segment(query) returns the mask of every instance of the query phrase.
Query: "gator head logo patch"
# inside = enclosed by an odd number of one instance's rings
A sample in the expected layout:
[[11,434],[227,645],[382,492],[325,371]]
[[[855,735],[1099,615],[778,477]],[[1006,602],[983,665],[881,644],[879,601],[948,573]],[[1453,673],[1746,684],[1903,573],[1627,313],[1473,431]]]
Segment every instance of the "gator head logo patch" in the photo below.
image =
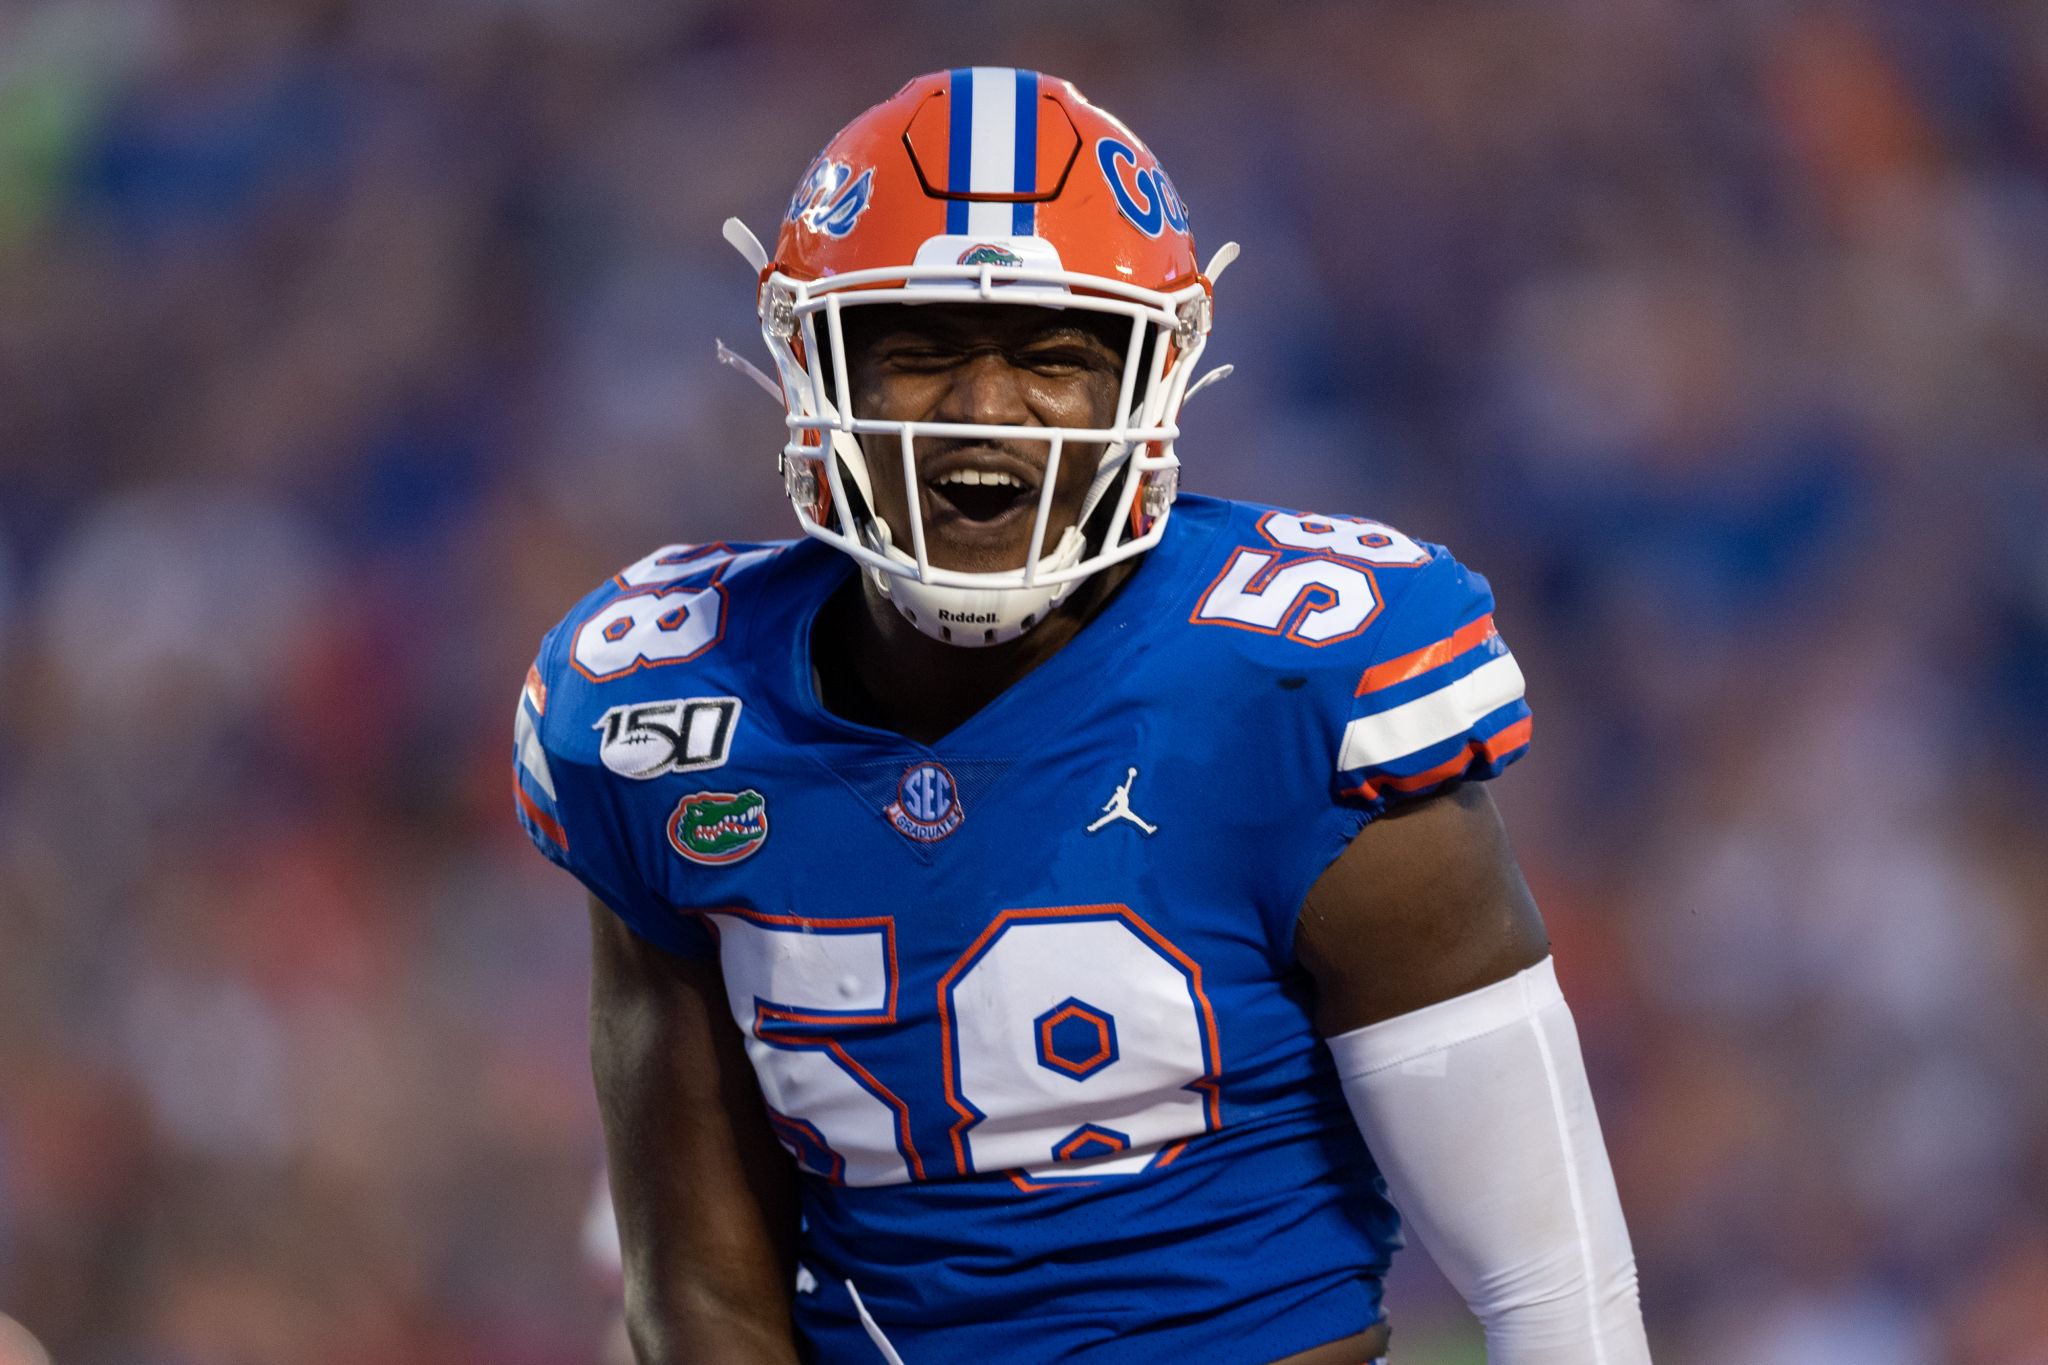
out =
[[989,265],[1007,267],[1020,267],[1025,264],[1022,257],[998,245],[984,243],[973,246],[959,257],[958,263],[962,265]]
[[668,841],[678,854],[693,862],[708,865],[723,865],[739,861],[755,853],[769,834],[764,797],[757,791],[749,789],[734,793],[704,791],[683,796],[667,824]]

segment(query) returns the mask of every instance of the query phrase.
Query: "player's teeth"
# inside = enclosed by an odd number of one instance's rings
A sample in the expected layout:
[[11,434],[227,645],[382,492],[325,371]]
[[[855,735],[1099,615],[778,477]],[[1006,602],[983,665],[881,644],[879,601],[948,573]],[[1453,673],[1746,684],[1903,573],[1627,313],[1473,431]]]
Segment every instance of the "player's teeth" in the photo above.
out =
[[1005,472],[962,469],[948,472],[937,481],[942,484],[958,484],[968,486],[997,486],[1022,488],[1021,481]]

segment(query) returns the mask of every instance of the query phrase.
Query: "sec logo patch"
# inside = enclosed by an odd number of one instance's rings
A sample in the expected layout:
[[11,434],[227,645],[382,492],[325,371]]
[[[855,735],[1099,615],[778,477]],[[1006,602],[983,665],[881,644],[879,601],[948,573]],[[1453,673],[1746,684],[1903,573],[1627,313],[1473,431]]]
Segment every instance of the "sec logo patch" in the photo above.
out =
[[903,836],[922,842],[933,842],[944,838],[956,831],[964,820],[964,811],[953,775],[944,765],[934,762],[921,762],[910,767],[898,782],[896,798],[883,813]]

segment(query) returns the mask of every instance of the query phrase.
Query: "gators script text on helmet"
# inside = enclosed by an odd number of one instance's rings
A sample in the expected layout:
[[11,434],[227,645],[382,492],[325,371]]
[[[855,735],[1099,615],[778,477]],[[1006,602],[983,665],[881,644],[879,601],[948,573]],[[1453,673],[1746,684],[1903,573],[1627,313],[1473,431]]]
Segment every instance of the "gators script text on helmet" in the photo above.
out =
[[[772,260],[736,219],[726,234],[759,271],[758,310],[786,410],[785,485],[805,532],[855,556],[903,614],[928,635],[960,644],[999,644],[1034,626],[1080,580],[1158,543],[1177,487],[1176,421],[1210,328],[1211,280],[1236,253],[1232,244],[1199,269],[1184,203],[1151,152],[1118,120],[1087,102],[1070,83],[1021,69],[968,68],[918,77],[844,128],[805,171],[779,228]],[[884,421],[856,416],[849,401],[842,314],[856,305],[934,302],[1020,304],[1084,310],[1128,318],[1130,329],[1115,420],[1101,429]],[[912,446],[916,437],[1040,442],[1049,447],[1028,554],[1021,565],[1003,572],[958,572],[929,562]],[[1046,546],[1058,463],[1068,442],[1104,445],[1078,524]],[[901,477],[907,486],[912,544],[899,547],[874,511],[873,479]],[[896,438],[901,470],[871,469],[861,438]]]

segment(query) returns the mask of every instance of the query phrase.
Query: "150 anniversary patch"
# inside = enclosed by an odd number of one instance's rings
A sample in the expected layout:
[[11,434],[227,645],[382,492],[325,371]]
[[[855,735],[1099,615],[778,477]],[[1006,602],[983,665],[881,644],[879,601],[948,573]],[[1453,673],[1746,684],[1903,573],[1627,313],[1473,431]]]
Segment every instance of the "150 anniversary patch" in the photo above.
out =
[[606,769],[633,780],[649,780],[662,775],[711,769],[725,765],[742,705],[738,697],[725,696],[679,699],[612,706],[593,726],[602,732],[599,756]]

